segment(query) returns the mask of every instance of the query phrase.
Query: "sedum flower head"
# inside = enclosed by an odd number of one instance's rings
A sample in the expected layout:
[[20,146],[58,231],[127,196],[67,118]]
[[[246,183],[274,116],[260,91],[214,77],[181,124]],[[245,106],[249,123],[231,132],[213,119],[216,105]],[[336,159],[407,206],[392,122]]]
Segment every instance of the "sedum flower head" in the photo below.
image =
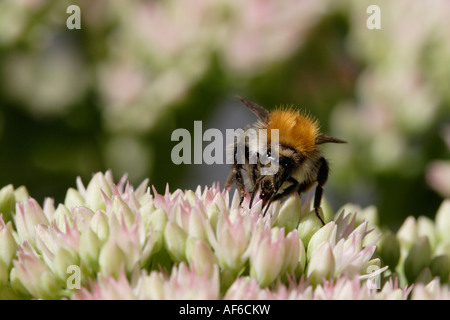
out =
[[377,248],[377,252],[385,263],[389,265],[389,269],[398,275],[402,285],[421,283],[425,285],[438,278],[441,284],[450,284],[450,240],[445,229],[450,219],[450,210],[449,199],[443,201],[437,212],[434,220],[428,217],[420,216],[416,218],[411,216],[406,219],[395,234],[390,231],[384,233]]
[[263,230],[259,230],[253,235],[249,249],[250,251],[250,275],[256,279],[261,286],[266,286],[272,283],[277,277],[288,269],[292,272],[295,268],[299,261],[299,241],[296,230],[292,231],[285,237],[283,229],[274,228],[271,230],[267,228]]
[[14,188],[12,185],[8,185],[0,189],[0,211],[3,215],[3,219],[6,223],[7,222],[13,219],[11,215],[14,210],[15,202]]
[[27,240],[34,245],[35,241],[36,227],[40,224],[48,224],[48,220],[42,209],[35,199],[29,198],[23,202],[17,203],[16,208],[14,220],[16,227],[20,243],[22,243]]
[[14,266],[10,274],[11,280],[11,284],[16,291],[20,294],[28,295],[32,297],[46,299],[53,299],[62,294],[63,284],[58,278],[51,268],[40,258],[38,254],[28,241],[29,240],[25,240],[18,250],[17,254],[18,258],[13,262]]
[[5,268],[9,268],[12,264],[12,259],[15,257],[17,249],[17,244],[14,238],[13,231],[13,226],[11,222],[6,223],[3,221],[3,217],[0,213],[0,262]]
[[450,300],[450,290],[448,284],[441,285],[439,278],[435,278],[427,284],[419,283],[415,285],[411,295],[411,300]]
[[134,299],[169,299],[173,300],[212,299],[219,299],[219,275],[217,265],[211,272],[200,275],[194,270],[189,268],[185,263],[181,263],[178,267],[174,266],[171,271],[170,275],[165,272],[153,271],[149,274],[144,271],[133,274],[131,281],[126,277],[123,267],[117,278],[108,275],[102,276],[94,283],[91,289],[84,288],[75,294],[73,298],[80,300],[90,300],[125,299],[129,300]]
[[263,299],[280,300],[373,300],[387,299],[394,300],[406,300],[411,292],[412,287],[402,289],[398,287],[398,284],[388,280],[381,290],[375,290],[357,278],[350,279],[348,276],[341,276],[336,279],[327,280],[316,286],[311,286],[310,283],[302,278],[298,283],[291,282],[287,284],[278,283],[272,290],[260,287],[255,279],[244,277],[237,279],[225,294],[224,299],[233,300],[243,299],[248,300],[259,300]]
[[[449,242],[436,222],[428,218],[408,218],[397,233],[380,231],[374,208],[363,209],[367,219],[360,219],[357,213],[341,211],[322,226],[307,202],[302,204],[299,196],[291,197],[281,204],[276,202],[264,217],[261,213],[262,202],[258,200],[250,210],[248,195],[241,206],[238,192],[231,194],[215,185],[194,190],[170,190],[168,185],[162,194],[149,187],[147,180],[136,188],[130,185],[125,175],[115,184],[111,171],[95,174],[86,186],[77,178],[76,187],[68,189],[64,203],[56,204],[52,198],[45,198],[42,206],[21,188],[20,192],[9,187],[4,190],[5,210],[10,210],[11,221],[0,220],[0,297],[56,299],[269,299],[407,299],[411,293],[413,282],[422,282],[413,297],[428,297],[445,296],[449,279]],[[446,224],[447,210],[443,205],[438,214],[439,223]]]

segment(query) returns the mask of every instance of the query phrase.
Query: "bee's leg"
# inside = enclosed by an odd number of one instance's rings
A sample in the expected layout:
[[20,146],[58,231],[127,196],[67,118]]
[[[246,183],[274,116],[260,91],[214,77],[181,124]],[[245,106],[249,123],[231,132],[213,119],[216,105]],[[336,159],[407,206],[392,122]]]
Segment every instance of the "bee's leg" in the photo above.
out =
[[260,186],[259,183],[255,183],[252,191],[251,192],[251,196],[249,204],[249,208],[250,210],[253,204],[254,198],[256,194],[259,189]]
[[256,164],[252,164],[250,165],[251,169],[249,173],[251,184],[252,182],[252,188],[254,189],[257,183],[258,177],[259,177],[259,173],[258,166]]
[[316,215],[319,219],[321,221],[322,225],[326,225],[325,224],[319,213],[320,206],[323,193],[323,187],[326,182],[328,178],[329,171],[329,167],[327,162],[324,158],[320,158],[320,166],[318,171],[317,180],[317,186],[315,191],[314,204],[314,208]]
[[236,186],[238,190],[240,197],[240,201],[239,205],[241,205],[245,197],[245,186],[242,175],[241,170],[241,165],[234,165],[232,170],[233,170],[235,177],[236,182]]
[[245,185],[242,177],[240,165],[233,165],[232,170],[229,175],[226,182],[225,187],[226,188],[230,188],[234,181],[236,181],[236,186],[238,190],[240,197],[240,201],[239,205],[241,205],[245,197]]
[[[230,173],[225,184],[226,188],[230,188],[234,181],[236,182],[236,186],[240,196],[240,201],[239,205],[241,205],[245,197],[245,186],[241,171],[243,168],[242,169],[242,165],[239,161],[238,163],[238,157],[237,146],[235,143],[234,148],[233,161],[232,170]],[[248,156],[248,148],[249,147],[245,146],[245,152],[247,158]]]
[[292,193],[297,191],[299,185],[298,181],[293,178],[289,178],[288,181],[292,182],[292,185],[291,185],[283,190],[282,192],[275,195],[273,199],[273,201],[275,201],[287,196]]
[[263,216],[265,216],[272,202],[274,201],[275,195],[273,196],[269,199],[263,212]]
[[[263,177],[264,176],[260,176],[259,171],[259,158],[257,164],[249,164],[250,169],[248,173],[250,182],[252,185],[251,193],[251,197],[249,205],[249,209],[251,209],[254,199],[255,196],[260,187],[260,182]],[[246,152],[247,150],[249,148],[246,148]]]
[[245,197],[245,190],[244,183],[241,175],[239,171],[239,176],[236,181],[237,181],[237,188],[239,192],[240,196],[240,200],[239,205],[241,206],[243,201]]
[[251,209],[256,194],[260,188],[261,186],[261,182],[264,177],[265,176],[259,176],[257,179],[255,175],[254,176],[254,181],[253,188],[251,192],[251,196],[249,205],[249,209]]
[[293,193],[293,192],[297,192],[301,193],[299,189],[303,187],[302,186],[306,183],[299,184],[299,182],[295,179],[289,176],[288,181],[292,183],[293,184],[286,188],[280,193],[278,193],[279,187],[276,190],[276,191],[269,200],[264,211],[264,215],[265,215],[269,207],[272,202],[283,198]]
[[241,170],[240,166],[236,165],[233,165],[232,171],[230,173],[226,181],[225,187],[226,189],[230,188],[232,184],[236,181],[236,185],[240,196],[240,201],[239,205],[241,205],[244,199],[245,195],[245,185],[240,170]]
[[[308,190],[311,186],[312,182],[304,182],[300,184],[299,185],[298,181],[291,177],[291,178],[287,179],[294,184],[284,189],[282,193],[279,193],[273,196],[273,199],[271,199],[271,202],[281,199],[297,191],[299,195],[303,192]],[[322,222],[322,220],[319,215],[319,218]]]
[[270,206],[277,196],[278,192],[280,188],[280,186],[279,185],[276,189],[272,184],[272,187],[274,190],[270,198],[267,202],[265,208],[263,212],[263,217],[266,214]]
[[237,171],[238,173],[239,169],[237,166],[236,157],[236,145],[234,145],[233,148],[233,158],[234,162],[232,164],[232,169],[225,183],[225,189],[229,189],[236,180],[237,176]]
[[232,185],[236,179],[236,174],[234,170],[234,168],[233,168],[228,177],[225,184],[225,189],[229,189]]

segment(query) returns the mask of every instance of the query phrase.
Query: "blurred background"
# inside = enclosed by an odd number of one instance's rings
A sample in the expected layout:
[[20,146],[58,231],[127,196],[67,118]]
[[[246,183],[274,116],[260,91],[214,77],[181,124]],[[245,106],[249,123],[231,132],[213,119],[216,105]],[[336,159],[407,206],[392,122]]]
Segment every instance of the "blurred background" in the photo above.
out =
[[[192,131],[196,120],[203,120],[203,128],[234,129],[253,123],[256,119],[234,96],[239,95],[271,109],[280,104],[294,104],[309,110],[321,121],[323,132],[348,141],[348,145],[326,145],[323,149],[331,164],[331,173],[325,193],[335,210],[349,201],[364,206],[372,204],[377,206],[381,224],[395,228],[409,215],[427,215],[433,217],[443,197],[450,195],[450,2],[445,0],[387,0],[383,1],[347,0],[338,1],[322,0],[128,0],[0,0],[0,185],[26,186],[32,196],[41,202],[47,195],[63,202],[67,188],[75,185],[77,175],[86,183],[94,172],[111,168],[116,179],[126,172],[135,186],[147,177],[160,193],[168,182],[171,191],[209,185],[217,181],[223,186],[229,171],[229,165],[173,165],[170,151],[179,142],[171,141],[171,134],[177,127]],[[72,13],[65,12],[70,5],[78,5],[81,13],[81,29],[69,30],[65,23]],[[366,11],[369,5],[379,5],[382,29],[371,30],[365,25],[371,14]]]

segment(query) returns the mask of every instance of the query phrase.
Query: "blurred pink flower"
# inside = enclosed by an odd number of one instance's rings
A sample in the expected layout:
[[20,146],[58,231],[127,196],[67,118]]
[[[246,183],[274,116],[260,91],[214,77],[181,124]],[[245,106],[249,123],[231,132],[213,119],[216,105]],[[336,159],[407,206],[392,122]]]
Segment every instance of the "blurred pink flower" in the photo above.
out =
[[450,161],[437,160],[430,163],[427,168],[425,177],[428,184],[435,190],[444,197],[450,197]]
[[195,270],[189,268],[185,263],[182,263],[172,268],[170,275],[165,272],[153,271],[149,274],[144,271],[132,275],[131,281],[128,280],[123,269],[120,273],[117,279],[110,276],[100,276],[95,282],[75,293],[73,298],[77,300],[100,300],[113,299],[118,300],[141,299],[191,300],[194,299],[203,300],[208,299],[210,300],[219,299],[220,290],[219,275],[218,269],[216,266],[210,274],[206,273],[200,276]]
[[130,284],[123,269],[122,269],[117,278],[117,279],[111,276],[99,276],[95,282],[89,284],[84,288],[82,288],[73,295],[72,299],[77,300],[128,300],[137,299]]
[[24,240],[23,244],[18,246],[17,259],[13,261],[14,267],[11,272],[11,282],[14,289],[22,294],[30,295],[36,298],[47,299],[54,299],[60,297],[62,293],[64,283],[60,281],[57,277],[45,262],[41,260],[39,256],[28,240]]
[[437,277],[427,284],[419,283],[415,284],[412,290],[411,299],[414,300],[450,300],[450,290],[448,284],[441,284]]
[[352,279],[346,276],[340,276],[336,279],[328,280],[321,284],[313,286],[303,278],[297,283],[291,280],[287,285],[277,283],[273,289],[261,288],[255,279],[247,277],[238,278],[230,287],[225,294],[224,299],[231,300],[329,300],[374,300],[387,299],[406,300],[412,290],[412,286],[402,289],[398,288],[398,282],[389,281],[379,290],[368,286],[366,282],[361,280],[357,277]]
[[273,282],[288,269],[289,274],[293,272],[299,263],[300,241],[297,234],[297,230],[292,231],[286,235],[284,229],[273,228],[273,229],[266,228],[262,230],[256,229],[253,234],[249,248],[250,264],[250,276],[256,279],[262,287],[267,286]]
[[15,213],[14,220],[18,235],[20,244],[27,240],[34,245],[35,241],[36,227],[40,224],[44,224],[48,225],[48,221],[42,209],[35,199],[30,198],[22,203],[17,203]]

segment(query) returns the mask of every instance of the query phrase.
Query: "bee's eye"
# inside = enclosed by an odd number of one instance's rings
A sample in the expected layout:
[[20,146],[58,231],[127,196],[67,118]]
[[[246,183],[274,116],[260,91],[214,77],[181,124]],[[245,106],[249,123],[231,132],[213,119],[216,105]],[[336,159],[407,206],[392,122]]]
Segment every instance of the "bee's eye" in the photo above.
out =
[[269,149],[267,152],[267,156],[270,157],[271,157],[271,152]]
[[290,162],[283,159],[283,160],[280,161],[280,165],[284,167],[285,168],[289,167],[290,163]]

